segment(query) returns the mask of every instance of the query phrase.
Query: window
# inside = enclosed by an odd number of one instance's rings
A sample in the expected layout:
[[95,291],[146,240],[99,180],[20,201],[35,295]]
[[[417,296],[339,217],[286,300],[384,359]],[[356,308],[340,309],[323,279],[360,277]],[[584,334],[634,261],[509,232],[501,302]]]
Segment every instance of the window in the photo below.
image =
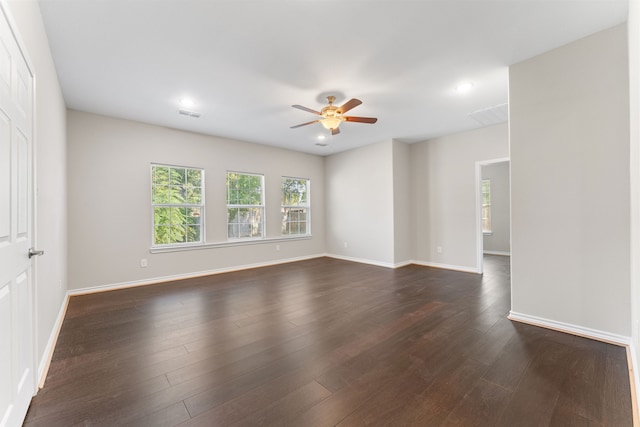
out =
[[306,235],[310,234],[310,214],[309,193],[310,181],[307,179],[298,178],[282,177],[281,198],[282,235]]
[[152,183],[153,233],[153,246],[195,244],[203,242],[204,186],[204,170],[194,168],[163,165],[151,165]]
[[254,238],[259,238],[263,237],[264,224],[264,179],[263,175],[248,174],[233,172],[227,172],[226,182],[227,188],[227,209],[228,213],[227,217],[228,239]]
[[491,189],[490,180],[482,180],[482,229],[483,233],[492,233],[491,224]]

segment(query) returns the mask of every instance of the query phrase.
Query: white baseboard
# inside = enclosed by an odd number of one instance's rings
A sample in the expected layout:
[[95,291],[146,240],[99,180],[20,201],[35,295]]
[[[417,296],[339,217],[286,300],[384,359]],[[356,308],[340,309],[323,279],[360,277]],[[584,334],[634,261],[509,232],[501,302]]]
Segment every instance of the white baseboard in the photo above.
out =
[[411,260],[397,263],[392,263],[353,257],[325,253],[285,259],[280,260],[229,267],[184,274],[179,274],[110,284],[93,286],[83,288],[68,290],[68,296],[82,295],[156,284],[166,282],[200,277],[217,274],[275,265],[288,263],[323,257],[327,257],[389,268],[398,268],[413,264],[430,267],[473,273],[479,273],[475,268],[460,266],[435,263]]
[[627,359],[629,371],[633,411],[633,425],[636,426],[640,425],[639,414],[640,402],[638,392],[640,389],[640,380],[638,370],[638,366],[635,365],[637,354],[633,338],[627,348]]
[[53,328],[45,349],[42,355],[38,368],[38,389],[41,389],[44,385],[58,338],[67,310],[69,299],[69,294],[67,293],[64,298]]
[[471,273],[480,274],[477,268],[473,267],[453,265],[446,264],[421,261],[413,260],[411,263],[418,265],[437,268],[457,271]]
[[593,329],[571,324],[537,317],[511,311],[508,318],[512,320],[563,332],[608,343],[623,346],[628,346],[632,343],[630,337],[620,335]]
[[511,256],[510,252],[496,251],[485,250],[484,252],[483,250],[483,254],[490,255],[509,256]]
[[377,266],[389,268],[396,268],[403,265],[397,265],[393,263],[379,261],[360,258],[346,256],[334,254],[325,254],[326,257],[348,261]]
[[408,266],[414,263],[412,262],[414,261],[408,260],[406,261],[404,261],[396,263],[393,266],[393,268],[400,268]]
[[161,283],[178,280],[194,278],[217,274],[256,268],[276,265],[300,261],[317,258],[325,256],[324,254],[316,254],[307,256],[284,259],[273,261],[235,266],[197,272],[184,274],[179,274],[118,283],[75,289],[68,291],[69,296],[72,296],[103,292]]

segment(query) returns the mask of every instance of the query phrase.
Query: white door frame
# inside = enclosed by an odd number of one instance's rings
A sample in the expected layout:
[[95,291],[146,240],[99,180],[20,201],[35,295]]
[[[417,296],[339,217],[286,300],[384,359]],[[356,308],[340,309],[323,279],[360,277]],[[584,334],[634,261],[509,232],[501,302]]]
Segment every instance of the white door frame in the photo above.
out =
[[[510,163],[510,158],[505,157],[495,159],[479,161],[475,162],[476,188],[476,266],[478,275],[483,273],[483,243],[482,220],[482,167],[494,164],[508,162]],[[509,172],[509,180],[511,179],[511,175]]]

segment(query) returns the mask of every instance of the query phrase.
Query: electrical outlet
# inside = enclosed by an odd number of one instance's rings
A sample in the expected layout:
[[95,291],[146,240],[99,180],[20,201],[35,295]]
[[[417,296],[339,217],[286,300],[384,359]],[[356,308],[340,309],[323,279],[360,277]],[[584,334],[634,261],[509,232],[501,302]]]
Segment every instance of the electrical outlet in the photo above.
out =
[[344,248],[347,248],[348,247],[348,243],[346,242],[344,242]]
[[437,253],[441,254],[443,251],[441,246],[437,246],[436,251],[437,249]]
[[276,245],[276,251],[280,251],[280,245]]
[[142,268],[146,268],[148,264],[147,263],[147,259],[141,259],[140,263],[140,267]]

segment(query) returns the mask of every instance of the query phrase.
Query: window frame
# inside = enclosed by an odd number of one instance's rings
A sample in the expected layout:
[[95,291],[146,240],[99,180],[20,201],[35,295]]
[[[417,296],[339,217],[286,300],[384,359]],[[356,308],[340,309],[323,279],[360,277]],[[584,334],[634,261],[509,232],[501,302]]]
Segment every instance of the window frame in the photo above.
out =
[[[152,163],[150,165],[150,181],[151,231],[151,249],[177,248],[195,246],[201,246],[206,244],[205,207],[205,169],[200,167],[178,165],[162,163]],[[195,170],[200,172],[200,203],[154,203],[154,192],[156,185],[154,178],[154,167],[165,167],[171,169],[185,169],[185,176],[188,170]],[[163,243],[156,243],[156,215],[155,217],[156,208],[162,208],[164,207],[173,208],[200,209],[199,219],[200,237],[198,241],[189,242],[185,240],[184,242]],[[172,186],[169,180],[168,186]],[[190,225],[186,222],[184,225]]]
[[[265,178],[264,174],[227,170],[225,174],[226,202],[226,217],[227,241],[239,242],[240,241],[261,240],[266,237],[265,194]],[[234,174],[258,177],[261,179],[261,199],[259,205],[253,204],[229,204],[229,174]],[[238,232],[238,237],[229,236],[229,226],[234,223],[229,222],[229,209],[260,209],[261,213],[260,232],[259,236],[240,237]]]
[[[311,236],[311,186],[309,178],[286,176],[281,176],[281,184],[280,188],[281,204],[280,214],[281,218],[281,236],[285,238]],[[288,205],[284,204],[284,180],[296,180],[300,181],[304,180],[306,183],[306,204],[300,204]],[[285,222],[284,213],[285,209],[291,209],[304,208],[306,216],[305,225],[305,233],[285,233]],[[301,221],[294,221],[299,223]],[[287,222],[291,224],[291,221]]]
[[[492,209],[491,190],[491,179],[482,179],[481,182],[481,224],[483,235],[492,235],[492,217],[491,213]],[[485,228],[485,221],[488,222],[488,228]],[[486,195],[488,195],[488,201],[486,204],[485,201],[487,199]],[[485,191],[485,184],[486,182],[486,187],[489,191]],[[487,213],[486,218],[485,217],[485,212]]]

